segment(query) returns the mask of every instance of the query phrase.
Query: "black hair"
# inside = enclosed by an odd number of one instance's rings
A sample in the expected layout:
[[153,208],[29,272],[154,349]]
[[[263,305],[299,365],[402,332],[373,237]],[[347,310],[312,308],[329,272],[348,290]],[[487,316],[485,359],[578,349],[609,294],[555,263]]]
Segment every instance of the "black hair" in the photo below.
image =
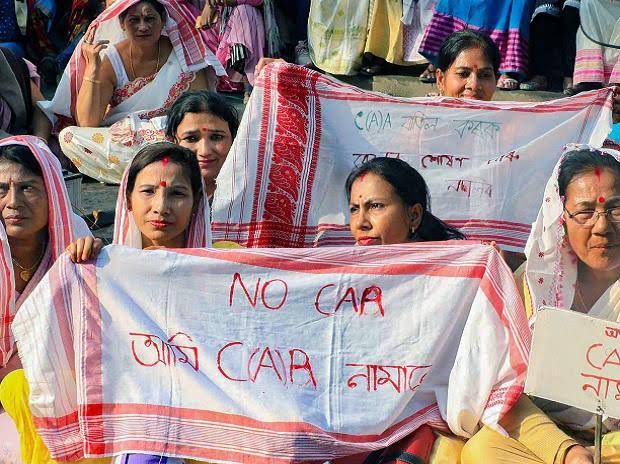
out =
[[0,162],[5,161],[13,162],[22,166],[30,173],[39,177],[43,177],[43,175],[41,167],[34,155],[28,147],[16,144],[14,145],[8,145],[0,147]]
[[239,119],[236,109],[223,97],[217,93],[204,90],[197,90],[184,93],[174,102],[167,112],[166,135],[170,140],[175,140],[178,127],[181,123],[186,113],[209,113],[227,122],[233,139],[235,138],[239,124]]
[[190,181],[192,191],[195,205],[202,197],[202,179],[198,162],[196,157],[192,151],[188,149],[169,142],[159,142],[146,146],[139,150],[135,157],[134,157],[130,166],[127,181],[126,191],[125,193],[128,201],[134,188],[136,179],[140,171],[150,164],[166,158],[171,162],[175,163],[181,166]]
[[620,180],[620,163],[611,155],[609,155],[597,149],[580,149],[567,152],[561,164],[558,178],[559,194],[561,197],[565,197],[567,188],[573,178],[581,174],[599,169],[607,169],[613,171]]
[[376,174],[392,185],[395,191],[405,205],[410,206],[421,204],[423,211],[421,221],[415,235],[423,241],[439,241],[457,239],[465,239],[465,235],[434,216],[430,211],[430,198],[428,188],[423,178],[418,171],[402,160],[395,158],[377,157],[354,169],[349,175],[346,181],[345,186],[348,202],[351,197],[351,189],[355,180],[366,173]]
[[[140,3],[146,3],[152,6],[159,15],[162,21],[165,22],[166,18],[166,10],[164,6],[160,3],[155,0],[140,0],[132,6],[134,6]],[[128,13],[129,8],[125,10],[119,14],[119,19],[120,23],[123,23]]]
[[469,29],[465,29],[451,34],[446,38],[442,44],[438,54],[436,67],[444,72],[446,72],[454,62],[462,51],[474,48],[479,48],[492,65],[496,76],[499,72],[500,61],[501,59],[499,49],[489,36],[483,34]]

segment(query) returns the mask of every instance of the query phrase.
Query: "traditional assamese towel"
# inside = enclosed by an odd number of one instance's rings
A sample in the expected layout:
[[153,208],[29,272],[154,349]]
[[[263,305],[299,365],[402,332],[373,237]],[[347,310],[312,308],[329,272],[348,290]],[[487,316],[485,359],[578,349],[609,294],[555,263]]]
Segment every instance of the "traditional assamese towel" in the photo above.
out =
[[344,190],[346,176],[354,166],[377,156],[399,157],[420,171],[430,188],[435,215],[457,227],[471,238],[493,240],[509,250],[522,251],[526,241],[547,181],[564,145],[573,142],[601,146],[611,127],[611,90],[607,89],[579,94],[575,97],[546,102],[490,102],[442,97],[409,99],[389,96],[359,89],[313,71],[287,64],[274,64],[263,70],[247,106],[235,142],[219,175],[213,206],[214,240],[231,240],[248,247],[300,247],[353,244],[348,227],[348,206]]
[[10,328],[10,324],[17,310],[28,294],[33,290],[52,264],[76,238],[92,235],[84,220],[73,212],[63,177],[61,167],[56,156],[52,153],[43,140],[37,137],[24,135],[7,137],[0,142],[0,147],[11,145],[21,145],[27,147],[33,154],[41,169],[48,199],[48,242],[46,251],[35,273],[20,296],[16,298],[14,283],[13,266],[6,232],[0,223],[0,367],[4,366],[13,354],[14,342]]
[[105,247],[96,263],[77,265],[62,257],[22,307],[13,325],[31,391],[30,405],[38,431],[54,458],[64,460],[134,452],[223,462],[262,463],[319,462],[384,447],[400,439],[424,423],[469,437],[482,422],[493,427],[521,395],[530,341],[526,317],[510,271],[494,248],[465,241],[375,247],[280,249],[144,251],[118,246]]

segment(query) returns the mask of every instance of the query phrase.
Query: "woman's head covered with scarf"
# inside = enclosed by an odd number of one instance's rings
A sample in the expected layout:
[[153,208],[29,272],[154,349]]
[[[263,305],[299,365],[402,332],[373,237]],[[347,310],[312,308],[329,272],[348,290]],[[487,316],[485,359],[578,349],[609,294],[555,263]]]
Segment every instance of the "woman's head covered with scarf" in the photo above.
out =
[[[584,272],[613,273],[620,270],[620,223],[616,222],[620,215],[620,210],[615,211],[614,207],[620,207],[620,198],[613,194],[617,186],[620,194],[620,152],[609,149],[598,149],[585,145],[567,145],[547,184],[539,214],[533,225],[525,250],[527,258],[525,303],[530,309],[530,325],[535,322],[536,311],[541,305],[571,309],[578,290],[578,276]],[[610,305],[604,313],[593,307],[589,314],[595,317],[617,320],[620,314],[620,309]],[[612,194],[600,194],[606,191]]]
[[[35,272],[24,291],[20,300],[35,287],[40,279],[73,240],[91,234],[82,218],[73,213],[60,164],[55,156],[41,139],[31,136],[15,136],[3,139],[0,143],[0,163],[16,163],[15,159],[27,148],[26,156],[32,155],[37,165],[33,174],[42,177],[47,197],[47,243],[41,244],[46,250]],[[0,261],[0,318],[0,366],[5,365],[12,353],[14,344],[10,330],[10,324],[14,317],[18,305],[15,296],[15,286],[10,249],[12,234],[11,228],[3,228],[0,237],[2,243]],[[15,206],[0,202],[2,218]],[[17,241],[20,237],[14,237]]]
[[[193,248],[211,247],[210,213],[197,160],[195,156],[190,150],[168,142],[162,142],[149,145],[140,150],[125,172],[119,190],[116,208],[116,217],[113,243],[142,249],[146,247],[175,241],[179,234],[183,234],[184,241],[180,247]],[[188,201],[191,210],[187,212]]]

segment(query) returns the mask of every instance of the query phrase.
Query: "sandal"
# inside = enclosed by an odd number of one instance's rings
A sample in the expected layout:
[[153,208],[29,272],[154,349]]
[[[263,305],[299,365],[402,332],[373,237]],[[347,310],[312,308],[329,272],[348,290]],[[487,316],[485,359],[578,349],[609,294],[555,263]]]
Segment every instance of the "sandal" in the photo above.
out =
[[506,74],[502,74],[498,80],[496,85],[498,89],[502,90],[511,91],[519,89],[519,82],[515,79],[510,77]]
[[563,94],[567,96],[573,96],[586,91],[602,88],[601,84],[595,83],[587,83],[583,82],[566,88],[563,90]]
[[360,74],[371,77],[384,73],[388,66],[388,63],[384,60],[372,54],[373,53],[366,52],[362,57],[362,65],[360,70]]
[[425,83],[429,83],[431,84],[436,82],[435,71],[435,67],[431,64],[430,63],[427,67],[419,77],[419,81]]
[[218,82],[216,88],[217,92],[226,93],[244,93],[244,87],[242,82],[232,82],[227,76],[223,76],[218,78]]
[[573,96],[578,94],[579,92],[577,88],[570,86],[572,87],[567,87],[562,91],[563,95],[568,96]]
[[360,70],[360,74],[367,76],[375,76],[381,74],[383,71],[383,66],[377,63],[374,64],[366,66],[363,66]]
[[534,76],[531,80],[523,82],[519,86],[519,90],[530,91],[544,91],[548,89],[548,82],[546,77],[542,76]]

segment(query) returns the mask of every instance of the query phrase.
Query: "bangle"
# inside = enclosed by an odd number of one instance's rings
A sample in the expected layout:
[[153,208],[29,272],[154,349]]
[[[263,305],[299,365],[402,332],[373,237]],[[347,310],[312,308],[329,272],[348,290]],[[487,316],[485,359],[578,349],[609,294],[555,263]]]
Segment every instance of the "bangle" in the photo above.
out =
[[100,84],[103,82],[100,80],[98,80],[87,77],[84,77],[83,80],[89,82],[93,83],[94,84]]

